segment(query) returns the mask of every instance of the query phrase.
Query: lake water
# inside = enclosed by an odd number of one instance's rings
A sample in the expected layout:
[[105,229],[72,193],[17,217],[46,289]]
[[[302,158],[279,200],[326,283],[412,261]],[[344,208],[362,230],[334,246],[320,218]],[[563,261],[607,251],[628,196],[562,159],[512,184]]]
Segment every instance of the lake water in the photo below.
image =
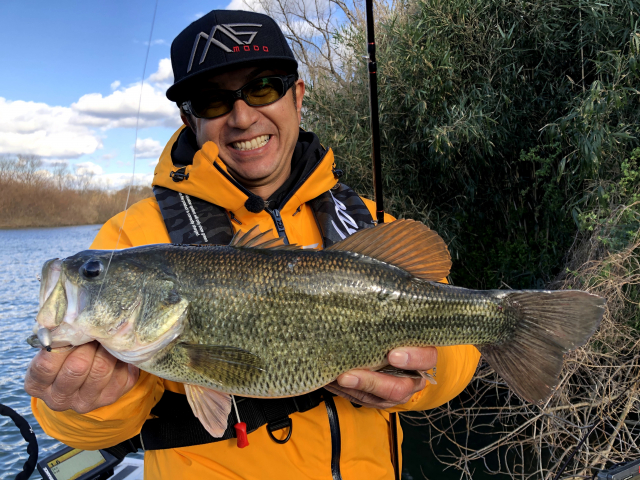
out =
[[[41,459],[60,444],[44,434],[31,413],[29,396],[24,392],[23,381],[28,363],[35,354],[35,350],[25,343],[25,339],[31,334],[38,307],[39,283],[37,277],[45,260],[57,257],[62,258],[87,248],[99,230],[99,225],[40,229],[0,230],[0,361],[5,373],[0,376],[0,402],[12,408],[27,419],[37,435]],[[9,417],[0,417],[0,479],[13,479],[28,457],[26,450],[27,445]],[[31,478],[41,478],[36,472]]]
[[[28,346],[24,340],[31,334],[38,308],[39,283],[37,277],[44,262],[51,258],[62,258],[87,248],[99,230],[99,225],[40,229],[0,230],[0,363],[4,368],[5,374],[0,376],[0,402],[12,408],[27,419],[37,435],[41,459],[61,444],[44,434],[31,413],[30,398],[23,390],[23,381],[28,363],[35,354],[35,350]],[[14,479],[28,457],[26,450],[27,445],[10,418],[0,416],[0,479]],[[419,428],[405,425],[405,444],[403,448],[405,460],[403,479],[408,480],[424,478],[422,472],[433,472],[436,463],[432,457]],[[439,472],[439,478],[459,478],[459,474],[449,472],[450,477]],[[36,472],[31,478],[41,478]]]

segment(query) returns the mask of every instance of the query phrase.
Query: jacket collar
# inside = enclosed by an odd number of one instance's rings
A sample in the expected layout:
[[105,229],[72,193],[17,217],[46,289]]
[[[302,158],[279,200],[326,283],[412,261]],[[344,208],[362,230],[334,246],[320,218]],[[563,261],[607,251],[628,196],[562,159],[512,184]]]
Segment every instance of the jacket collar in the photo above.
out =
[[[184,126],[175,132],[165,147],[154,172],[153,186],[159,186],[193,196],[217,205],[235,213],[242,215],[248,214],[244,206],[248,196],[245,189],[234,180],[229,173],[227,167],[218,155],[219,151],[217,145],[212,142],[205,143],[200,150],[196,151],[191,165],[185,166],[185,172],[190,178],[175,183],[169,174],[180,169],[172,163],[171,153]],[[283,213],[294,212],[300,206],[332,188],[337,182],[333,172],[335,166],[333,153],[330,148],[308,175],[305,181],[293,192],[289,192],[289,199],[281,210]]]

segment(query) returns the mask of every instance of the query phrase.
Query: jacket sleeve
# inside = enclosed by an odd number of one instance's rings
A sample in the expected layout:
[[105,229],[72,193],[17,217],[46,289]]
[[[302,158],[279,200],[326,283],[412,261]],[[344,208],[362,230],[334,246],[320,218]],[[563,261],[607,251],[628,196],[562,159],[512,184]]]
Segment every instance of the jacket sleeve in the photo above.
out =
[[93,450],[110,447],[137,435],[140,431],[145,420],[149,417],[149,413],[162,396],[164,389],[162,381],[157,377],[146,372],[140,371],[140,377],[132,389],[113,404],[99,408],[87,414],[79,414],[70,409],[62,412],[53,411],[40,399],[32,398],[31,402],[32,410],[36,419],[46,434],[70,446],[87,450]]
[[[461,393],[471,380],[477,368],[480,357],[478,349],[471,345],[458,345],[454,346],[437,347],[436,384],[429,384],[421,391],[414,394],[408,402],[385,410],[390,412],[424,410],[435,408],[448,402]],[[375,204],[370,200],[362,198],[371,214],[375,219]],[[395,218],[385,213],[385,222],[393,222]],[[445,284],[447,279],[442,279]]]
[[[164,391],[164,383],[160,378],[140,370],[140,376],[133,388],[114,403],[97,409],[87,414],[79,414],[71,410],[61,412],[53,411],[40,399],[32,398],[31,404],[34,415],[46,434],[72,447],[92,450],[115,445],[138,434],[144,422],[149,416],[151,410],[160,399]],[[133,246],[135,242],[130,239],[136,237],[136,229],[140,224],[130,212],[126,220],[124,212],[117,215],[105,223],[92,243],[91,249],[125,248]]]

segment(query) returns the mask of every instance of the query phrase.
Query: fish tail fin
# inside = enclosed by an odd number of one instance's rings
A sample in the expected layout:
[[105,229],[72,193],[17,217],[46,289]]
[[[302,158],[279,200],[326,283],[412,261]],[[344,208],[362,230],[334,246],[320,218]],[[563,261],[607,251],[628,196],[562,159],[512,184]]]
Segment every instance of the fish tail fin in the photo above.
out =
[[516,325],[512,336],[501,343],[481,346],[480,350],[488,362],[516,393],[528,402],[537,403],[545,401],[552,393],[557,383],[563,364],[563,354],[585,344],[598,327],[603,316],[605,300],[601,297],[586,292],[569,290],[567,291],[525,291],[508,294],[501,300],[504,314],[516,320]]

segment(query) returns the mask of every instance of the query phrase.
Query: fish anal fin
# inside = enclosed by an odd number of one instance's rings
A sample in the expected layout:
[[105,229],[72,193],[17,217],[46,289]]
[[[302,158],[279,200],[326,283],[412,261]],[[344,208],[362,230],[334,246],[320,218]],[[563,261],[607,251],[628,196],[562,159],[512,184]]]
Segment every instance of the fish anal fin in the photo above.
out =
[[222,437],[227,427],[228,417],[231,410],[232,403],[230,395],[219,392],[197,385],[185,384],[185,390],[188,401],[192,409],[194,414],[200,421],[210,435],[216,438]]
[[451,266],[451,257],[443,240],[438,234],[420,222],[404,219],[358,231],[345,239],[325,249],[345,251],[361,254],[398,267],[419,278],[431,281],[439,281],[443,279],[449,274]]
[[232,386],[243,385],[251,381],[264,372],[264,363],[261,357],[240,348],[225,346],[190,344],[182,343],[175,347],[182,351],[188,359],[188,366],[214,384],[222,386]]
[[256,225],[246,232],[238,229],[228,246],[236,248],[270,249],[283,250],[298,250],[302,248],[294,244],[285,244],[284,239],[275,235],[272,229],[262,232],[260,230],[258,225]]
[[375,371],[391,375],[402,378],[425,379],[432,384],[436,384],[435,376],[426,371],[410,370],[406,370],[395,367],[391,365],[387,365]]

